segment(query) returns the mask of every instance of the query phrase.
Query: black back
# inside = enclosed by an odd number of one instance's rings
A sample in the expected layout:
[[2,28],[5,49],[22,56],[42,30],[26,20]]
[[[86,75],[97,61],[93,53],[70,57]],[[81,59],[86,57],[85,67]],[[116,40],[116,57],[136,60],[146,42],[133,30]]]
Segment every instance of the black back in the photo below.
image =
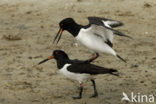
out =
[[115,74],[112,72],[117,72],[117,70],[103,67],[98,66],[93,64],[87,63],[74,63],[68,67],[67,68],[68,71],[76,73],[81,73],[82,74],[83,73],[95,75],[96,74]]

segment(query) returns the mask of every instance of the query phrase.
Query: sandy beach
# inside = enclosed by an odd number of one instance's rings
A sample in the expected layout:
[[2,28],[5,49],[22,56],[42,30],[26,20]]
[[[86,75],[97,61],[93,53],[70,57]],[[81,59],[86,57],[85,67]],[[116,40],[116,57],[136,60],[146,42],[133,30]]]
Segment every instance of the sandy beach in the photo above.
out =
[[[0,3],[0,104],[127,104],[127,102],[121,102],[122,94],[124,91],[129,97],[132,91],[136,94],[156,95],[156,0],[83,0],[1,0]],[[100,57],[93,62],[93,64],[118,70],[120,75],[119,77],[108,75],[97,75],[95,80],[99,94],[98,98],[89,98],[93,92],[92,84],[89,81],[84,83],[84,87],[83,98],[79,100],[73,100],[71,97],[78,94],[78,82],[70,80],[61,75],[57,69],[55,60],[48,61],[47,63],[34,67],[37,63],[51,55],[53,50],[58,49],[64,50],[68,54],[71,59],[79,59],[83,60],[91,57],[91,52],[76,41],[68,32],[64,32],[63,36],[58,45],[52,43],[53,40],[59,28],[58,23],[63,19],[67,17],[71,17],[75,19],[77,23],[85,25],[88,24],[87,16],[92,16],[103,17],[124,22],[124,26],[115,29],[119,30],[133,37],[134,40],[124,37],[115,36],[113,49],[127,61],[126,64],[112,55],[100,54]],[[149,104],[147,101],[140,104]],[[156,102],[156,96],[155,98],[155,104]],[[133,104],[137,103],[129,103]]]

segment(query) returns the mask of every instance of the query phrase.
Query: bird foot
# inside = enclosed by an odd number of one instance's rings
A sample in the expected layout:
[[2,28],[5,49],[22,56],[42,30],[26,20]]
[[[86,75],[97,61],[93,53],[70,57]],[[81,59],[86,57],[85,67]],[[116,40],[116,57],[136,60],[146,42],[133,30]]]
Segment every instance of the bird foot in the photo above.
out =
[[94,94],[89,98],[93,98],[98,96],[98,94],[96,93]]
[[73,97],[74,101],[76,99],[81,99],[81,96],[77,96]]

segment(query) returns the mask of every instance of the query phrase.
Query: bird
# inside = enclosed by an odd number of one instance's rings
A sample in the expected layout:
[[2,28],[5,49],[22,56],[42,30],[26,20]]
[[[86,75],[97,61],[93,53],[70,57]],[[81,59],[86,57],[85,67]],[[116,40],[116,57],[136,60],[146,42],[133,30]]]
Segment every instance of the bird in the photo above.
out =
[[109,68],[106,68],[92,64],[91,63],[91,62],[87,60],[83,60],[73,59],[75,60],[70,59],[66,53],[64,51],[60,50],[54,50],[52,54],[52,55],[45,59],[39,62],[37,65],[39,65],[51,59],[55,59],[57,63],[57,68],[60,70],[58,71],[67,77],[67,78],[78,81],[80,85],[79,88],[80,92],[79,90],[79,94],[78,96],[74,96],[73,99],[80,99],[82,98],[83,86],[83,81],[86,80],[90,80],[92,82],[94,90],[94,94],[90,97],[97,97],[98,95],[98,93],[96,87],[95,81],[93,77],[93,75],[102,74],[109,74],[117,76],[119,76],[119,74],[117,70]]
[[122,22],[114,20],[98,17],[88,17],[89,23],[88,25],[84,26],[77,23],[75,21],[73,18],[66,18],[61,21],[60,20],[59,26],[60,28],[53,41],[53,43],[55,42],[58,37],[57,44],[61,38],[62,34],[64,30],[68,31],[70,34],[74,36],[77,41],[86,47],[93,52],[92,57],[90,60],[95,60],[98,56],[99,58],[99,53],[104,53],[111,54],[118,57],[118,58],[126,63],[126,60],[125,60],[114,51],[112,47],[113,47],[113,42],[114,34],[121,36],[124,36],[132,39],[133,38],[129,36],[118,31],[113,28],[121,26],[124,24]]

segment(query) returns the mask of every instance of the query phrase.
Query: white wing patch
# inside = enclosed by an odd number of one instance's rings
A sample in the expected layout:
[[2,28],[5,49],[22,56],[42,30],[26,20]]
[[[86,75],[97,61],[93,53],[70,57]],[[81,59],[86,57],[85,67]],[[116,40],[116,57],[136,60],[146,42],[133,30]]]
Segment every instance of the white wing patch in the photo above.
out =
[[113,27],[110,26],[110,22],[112,21],[102,21],[105,26],[111,28]]
[[113,20],[111,21],[106,20],[108,21],[106,21],[102,20],[103,24],[107,27],[112,28],[111,25],[115,25],[122,24],[118,21],[114,21]]

